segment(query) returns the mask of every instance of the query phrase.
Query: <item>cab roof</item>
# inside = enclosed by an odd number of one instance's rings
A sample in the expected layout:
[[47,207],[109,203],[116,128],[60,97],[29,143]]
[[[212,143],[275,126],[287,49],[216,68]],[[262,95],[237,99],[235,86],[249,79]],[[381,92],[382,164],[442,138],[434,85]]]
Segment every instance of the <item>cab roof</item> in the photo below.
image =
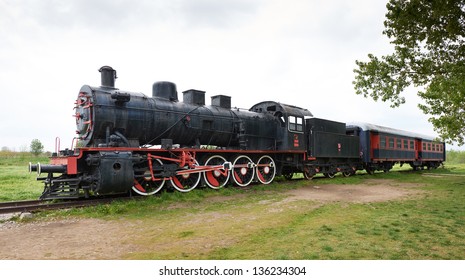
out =
[[273,101],[265,101],[257,104],[253,106],[249,109],[249,111],[263,113],[267,113],[275,114],[275,112],[281,112],[286,115],[291,115],[305,118],[306,117],[313,117],[313,114],[307,109],[291,105],[289,105]]

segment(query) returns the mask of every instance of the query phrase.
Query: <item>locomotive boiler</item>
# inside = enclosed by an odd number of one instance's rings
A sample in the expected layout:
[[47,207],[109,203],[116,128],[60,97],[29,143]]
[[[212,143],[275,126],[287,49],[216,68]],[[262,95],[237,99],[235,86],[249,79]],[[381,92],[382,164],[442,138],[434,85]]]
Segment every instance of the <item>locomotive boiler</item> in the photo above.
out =
[[153,84],[152,98],[140,93],[123,91],[115,88],[116,71],[110,67],[106,66],[100,68],[102,84],[100,87],[83,86],[78,95],[75,114],[78,138],[81,146],[90,147],[134,147],[160,145],[165,139],[185,147],[215,146],[242,149],[276,149],[276,143],[275,136],[277,119],[268,114],[260,114],[248,111],[231,108],[231,97],[222,95],[213,96],[211,106],[205,106],[205,92],[192,89],[183,92],[184,102],[178,101],[178,93],[175,84],[170,82],[157,82]]

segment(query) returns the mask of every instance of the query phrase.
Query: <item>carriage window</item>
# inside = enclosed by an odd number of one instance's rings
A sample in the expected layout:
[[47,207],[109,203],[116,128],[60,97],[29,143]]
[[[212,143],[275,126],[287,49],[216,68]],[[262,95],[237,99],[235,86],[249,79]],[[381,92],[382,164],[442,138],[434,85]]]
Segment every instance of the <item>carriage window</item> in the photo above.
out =
[[393,138],[389,138],[389,148],[394,148],[394,139]]
[[303,119],[299,117],[291,116],[290,115],[288,119],[289,121],[289,129],[290,131],[303,132]]
[[403,149],[408,149],[408,140],[404,139],[403,142]]
[[385,137],[381,137],[380,140],[380,148],[386,148],[386,138]]
[[414,150],[414,141],[410,141],[410,149],[413,150]]
[[398,139],[396,140],[397,144],[397,148],[400,149],[401,149],[402,145],[402,140],[400,139]]
[[428,151],[431,151],[431,143],[426,144],[428,145],[428,149],[427,147]]
[[426,143],[423,143],[422,146],[423,150],[426,150]]

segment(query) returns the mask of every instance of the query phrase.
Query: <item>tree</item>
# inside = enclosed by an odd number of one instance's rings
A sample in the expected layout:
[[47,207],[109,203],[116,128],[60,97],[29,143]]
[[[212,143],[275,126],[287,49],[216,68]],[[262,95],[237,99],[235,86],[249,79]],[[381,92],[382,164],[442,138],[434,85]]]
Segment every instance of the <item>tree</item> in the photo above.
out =
[[460,145],[464,145],[465,129],[465,5],[465,0],[390,0],[387,5],[387,11],[384,23],[385,28],[383,32],[394,46],[394,53],[378,58],[372,54],[368,54],[369,62],[356,61],[355,78],[353,82],[357,94],[372,98],[376,101],[380,99],[391,103],[391,107],[397,107],[405,102],[405,98],[401,94],[407,87],[414,86],[420,89],[418,93],[424,103],[417,106],[426,114],[431,115],[429,120],[441,137],[449,143],[455,141]]
[[37,139],[35,139],[31,141],[30,148],[31,153],[37,156],[43,152],[44,147],[41,142]]

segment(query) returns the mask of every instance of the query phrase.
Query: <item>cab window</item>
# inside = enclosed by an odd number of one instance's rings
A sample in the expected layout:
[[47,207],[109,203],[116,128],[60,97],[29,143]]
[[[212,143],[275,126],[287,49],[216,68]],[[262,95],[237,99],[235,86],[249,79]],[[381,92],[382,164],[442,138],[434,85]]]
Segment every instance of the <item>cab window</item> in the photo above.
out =
[[290,131],[299,132],[303,132],[303,118],[294,116],[289,116],[288,121],[289,119],[289,129]]

